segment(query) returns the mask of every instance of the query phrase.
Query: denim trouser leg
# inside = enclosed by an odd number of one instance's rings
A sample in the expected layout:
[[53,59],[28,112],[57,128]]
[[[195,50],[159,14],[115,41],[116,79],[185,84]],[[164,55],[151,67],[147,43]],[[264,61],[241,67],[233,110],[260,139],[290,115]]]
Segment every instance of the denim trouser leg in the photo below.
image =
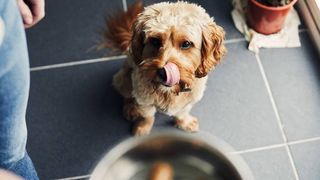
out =
[[0,167],[11,171],[29,180],[38,179],[37,175],[31,160],[26,152],[27,131],[25,118],[29,89],[30,76],[28,55],[25,34],[21,17],[17,8],[16,0],[0,0],[0,21],[2,21],[4,25],[4,34],[2,43],[0,45]]

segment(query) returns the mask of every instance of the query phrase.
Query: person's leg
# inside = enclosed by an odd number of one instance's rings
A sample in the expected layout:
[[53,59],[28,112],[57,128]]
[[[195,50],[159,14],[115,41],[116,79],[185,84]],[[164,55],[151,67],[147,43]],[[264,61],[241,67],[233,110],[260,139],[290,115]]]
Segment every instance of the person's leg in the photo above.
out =
[[27,131],[25,118],[29,89],[30,76],[29,63],[25,33],[20,15],[15,0],[0,0],[0,17],[4,23],[4,34],[2,43],[0,46],[0,168],[6,169],[15,173],[23,177],[28,180],[33,180],[38,179],[37,175],[31,160],[26,152]]

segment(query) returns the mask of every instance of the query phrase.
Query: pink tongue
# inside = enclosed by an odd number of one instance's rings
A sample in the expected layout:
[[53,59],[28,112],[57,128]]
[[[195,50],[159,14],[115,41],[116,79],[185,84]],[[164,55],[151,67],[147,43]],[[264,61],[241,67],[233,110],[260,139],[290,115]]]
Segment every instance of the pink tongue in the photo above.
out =
[[166,77],[167,77],[165,82],[163,83],[168,86],[172,86],[178,83],[179,83],[180,79],[180,73],[178,68],[176,64],[170,62],[168,63],[164,66],[164,68],[166,73]]

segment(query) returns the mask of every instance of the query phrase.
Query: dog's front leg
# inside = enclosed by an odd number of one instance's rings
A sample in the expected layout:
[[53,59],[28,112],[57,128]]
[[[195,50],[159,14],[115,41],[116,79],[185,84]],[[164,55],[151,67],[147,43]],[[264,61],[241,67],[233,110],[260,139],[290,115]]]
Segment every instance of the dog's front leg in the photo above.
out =
[[190,114],[190,113],[192,106],[193,105],[189,104],[180,111],[175,115],[174,114],[176,125],[177,127],[188,132],[197,132],[199,129],[199,124],[197,118],[191,115]]
[[133,134],[137,136],[140,136],[149,134],[151,130],[154,123],[155,118],[156,108],[152,105],[137,105],[137,109],[139,110],[141,116],[137,118],[137,120],[135,123],[133,130]]
[[135,99],[136,98],[130,97],[132,98],[124,98],[123,113],[124,117],[129,121],[134,121],[138,120],[141,116],[142,112],[140,112],[140,108]]

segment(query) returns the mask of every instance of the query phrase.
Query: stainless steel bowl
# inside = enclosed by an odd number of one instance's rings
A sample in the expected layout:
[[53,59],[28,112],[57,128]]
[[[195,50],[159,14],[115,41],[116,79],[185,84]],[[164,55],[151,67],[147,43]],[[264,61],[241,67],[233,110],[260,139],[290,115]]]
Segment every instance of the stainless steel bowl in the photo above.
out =
[[220,140],[207,134],[201,134],[193,135],[182,133],[163,132],[143,137],[129,139],[116,146],[103,158],[94,170],[90,179],[93,180],[147,180],[149,175],[150,169],[154,163],[159,161],[169,163],[172,167],[174,171],[174,179],[177,180],[230,180],[249,180],[253,179],[251,172],[242,158],[238,155],[232,154],[233,150],[227,144]]

